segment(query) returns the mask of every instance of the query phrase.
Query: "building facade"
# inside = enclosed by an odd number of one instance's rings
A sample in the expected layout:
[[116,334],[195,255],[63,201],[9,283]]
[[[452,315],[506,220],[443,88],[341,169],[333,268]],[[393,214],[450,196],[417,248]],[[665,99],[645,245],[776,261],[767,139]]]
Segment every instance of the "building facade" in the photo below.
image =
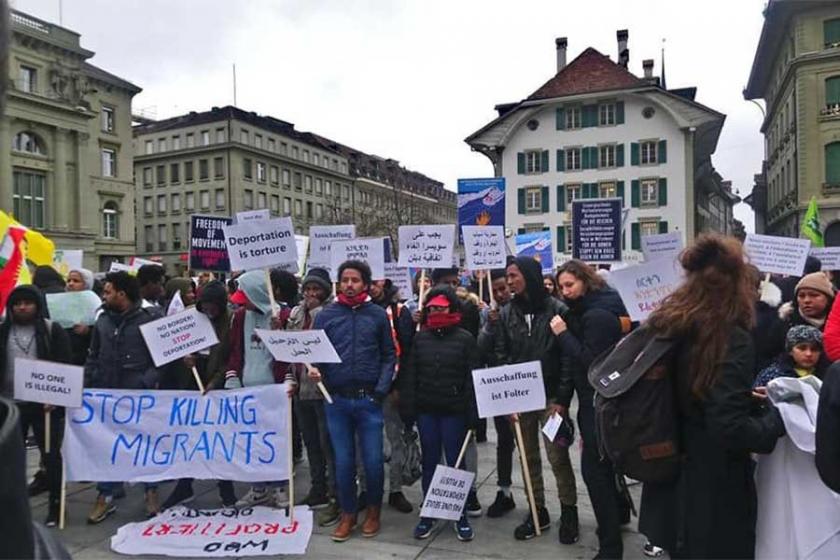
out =
[[134,255],[134,188],[132,158],[131,103],[140,88],[87,62],[95,54],[81,47],[79,34],[12,9],[10,17],[10,36],[6,112],[0,119],[0,206],[25,225],[41,231],[55,242],[57,248],[85,250],[85,265],[97,270],[107,269],[111,261]]
[[667,90],[653,74],[653,60],[643,61],[644,77],[637,77],[628,71],[627,31],[618,31],[618,63],[590,47],[566,65],[567,39],[557,39],[557,74],[524,101],[496,106],[499,117],[465,139],[473,149],[487,156],[494,165],[495,176],[505,176],[507,188],[506,223],[509,235],[550,229],[557,263],[572,257],[571,201],[581,198],[620,198],[627,213],[623,235],[623,260],[630,262],[640,261],[642,236],[682,230],[690,241],[699,231],[731,229],[731,203],[721,211],[717,203],[725,199],[723,182],[714,171],[711,161],[725,116],[694,101],[695,88]]
[[769,0],[764,12],[764,23],[744,96],[747,100],[764,99],[766,112],[761,130],[765,138],[765,158],[748,201],[755,210],[757,232],[798,238],[804,214],[812,197],[817,199],[828,243],[840,246],[840,3],[829,1],[794,0]]

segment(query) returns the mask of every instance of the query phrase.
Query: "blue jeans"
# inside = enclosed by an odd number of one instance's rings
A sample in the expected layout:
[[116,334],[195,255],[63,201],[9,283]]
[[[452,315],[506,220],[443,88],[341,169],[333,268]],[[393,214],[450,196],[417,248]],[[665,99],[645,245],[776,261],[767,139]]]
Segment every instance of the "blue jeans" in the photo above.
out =
[[443,415],[419,414],[417,418],[417,424],[420,436],[422,461],[422,489],[425,496],[432,479],[436,467],[440,461],[442,447],[446,456],[446,461],[449,466],[454,467],[466,434],[466,418],[462,415]]
[[[119,482],[98,482],[97,485],[97,489],[99,493],[105,496],[112,497],[118,485],[122,483]],[[158,483],[143,483],[145,491],[157,489]]]
[[356,454],[355,441],[358,434],[365,474],[367,503],[371,506],[379,506],[382,500],[384,481],[383,433],[384,421],[382,406],[371,398],[351,399],[333,395],[334,404],[325,406],[327,425],[335,458],[337,498],[342,512],[355,514],[357,507],[356,484]]

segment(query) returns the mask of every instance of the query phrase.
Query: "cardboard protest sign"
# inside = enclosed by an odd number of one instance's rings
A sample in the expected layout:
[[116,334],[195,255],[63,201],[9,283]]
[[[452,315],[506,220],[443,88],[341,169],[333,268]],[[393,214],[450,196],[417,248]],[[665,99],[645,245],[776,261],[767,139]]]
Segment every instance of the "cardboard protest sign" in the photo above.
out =
[[232,270],[248,270],[272,267],[278,265],[297,262],[298,258],[294,233],[291,220],[287,217],[277,219],[254,221],[243,224],[224,226],[222,227]]
[[311,536],[313,525],[312,511],[306,506],[294,507],[294,522],[290,521],[285,509],[257,506],[238,509],[198,510],[178,506],[167,510],[151,519],[123,525],[111,539],[111,549],[119,554],[134,555],[160,555],[176,557],[228,557],[298,555],[305,554]]
[[117,480],[149,482],[185,478],[249,481],[286,480],[289,476],[287,461],[288,444],[287,407],[289,402],[284,384],[273,384],[233,390],[209,392],[203,395],[195,391],[175,391],[88,389],[83,392],[82,406],[68,415],[62,451],[68,480],[107,481]]
[[422,506],[420,516],[426,518],[433,518],[457,521],[462,515],[468,495],[471,489],[475,474],[467,471],[456,469],[442,465],[437,465]]
[[329,339],[323,330],[290,331],[286,330],[277,330],[255,329],[256,333],[277,361],[289,363],[341,363],[340,359]]
[[190,308],[182,312],[167,316],[140,326],[141,333],[156,366],[160,366],[217,344],[218,340],[211,322],[208,317],[194,308]]
[[810,248],[810,255],[817,258],[821,261],[821,270],[840,270],[840,247],[826,247],[822,248]]
[[67,276],[71,270],[76,270],[83,267],[83,250],[65,250],[57,249],[53,256],[53,266],[62,276],[67,277]]
[[580,199],[572,201],[572,209],[573,257],[590,263],[601,262],[621,262],[622,199],[618,198],[609,199]]
[[804,270],[806,260],[809,253],[811,242],[807,239],[801,239],[755,234],[747,234],[744,244],[744,248],[749,257],[751,263],[764,273],[773,273],[794,276],[801,276]]
[[130,266],[122,263],[116,262],[111,262],[109,269],[109,272],[127,272],[130,274],[136,274],[136,271]]
[[298,257],[298,261],[279,265],[276,268],[289,272],[293,274],[297,274],[304,269],[308,245],[309,241],[309,237],[303,235],[295,234],[295,243]]
[[65,292],[45,295],[50,318],[66,329],[78,325],[94,325],[97,312],[102,304],[101,299],[93,291],[86,290],[78,292]]
[[517,234],[515,238],[516,256],[529,256],[540,262],[543,274],[552,274],[554,269],[552,243],[550,231],[540,231],[528,233]]
[[310,244],[310,253],[308,261],[309,268],[317,267],[329,269],[332,265],[331,252],[331,247],[333,242],[351,240],[355,238],[355,225],[336,225],[332,226],[312,226],[309,228]]
[[222,227],[232,224],[233,220],[227,217],[200,215],[190,215],[190,237],[189,262],[191,270],[227,272],[231,270],[226,243],[224,237]]
[[454,225],[433,225],[399,226],[399,265],[405,267],[436,268],[450,268],[453,261],[455,230]]
[[619,293],[631,319],[635,321],[643,321],[660,305],[662,301],[684,281],[680,266],[676,261],[665,259],[659,259],[650,262],[613,271],[610,275],[610,283]]
[[143,266],[148,265],[159,266],[163,266],[162,262],[155,261],[134,256],[130,258],[129,265],[135,273]]
[[641,237],[641,247],[646,261],[650,261],[662,258],[663,259],[673,260],[677,258],[684,247],[682,231],[673,231],[668,233],[660,234],[646,235]]
[[404,267],[400,267],[398,263],[390,262],[385,264],[384,269],[386,279],[391,280],[393,286],[398,289],[401,298],[406,299],[411,298],[413,294],[413,286],[410,269]]
[[546,399],[540,361],[529,362],[483,369],[472,370],[472,375],[479,418],[486,418],[545,409]]
[[383,238],[364,238],[341,241],[333,241],[330,253],[332,260],[330,270],[331,276],[334,281],[338,281],[337,272],[340,265],[347,260],[360,260],[365,262],[371,267],[372,278],[376,280],[385,278],[385,251]]
[[18,400],[48,404],[63,407],[73,408],[81,406],[84,377],[84,367],[45,361],[15,358],[14,367],[14,398]]
[[506,268],[507,253],[505,245],[504,226],[462,226],[466,267],[469,270],[487,270],[501,268]]
[[271,218],[269,209],[259,209],[257,210],[245,211],[236,213],[236,217],[235,224],[241,224],[254,221],[268,220]]
[[505,177],[494,177],[492,178],[473,178],[457,179],[458,199],[457,205],[458,215],[458,225],[463,226],[505,226]]

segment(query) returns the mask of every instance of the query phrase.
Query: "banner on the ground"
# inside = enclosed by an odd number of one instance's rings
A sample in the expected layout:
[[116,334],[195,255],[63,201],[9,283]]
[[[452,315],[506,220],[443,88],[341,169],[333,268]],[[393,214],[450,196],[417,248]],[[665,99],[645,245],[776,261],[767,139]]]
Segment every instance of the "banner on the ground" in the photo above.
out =
[[660,259],[610,272],[610,283],[618,292],[627,310],[632,321],[643,321],[682,283],[683,279],[681,269],[676,261],[668,259]]
[[506,267],[507,253],[505,243],[504,226],[462,226],[466,267],[469,271],[497,269]]
[[821,261],[821,270],[827,270],[831,271],[836,270],[840,270],[840,247],[826,247],[822,248],[810,248],[810,255],[817,258]]
[[341,360],[327,336],[325,331],[316,329],[301,331],[255,329],[256,333],[273,356],[278,361],[289,363],[341,363]]
[[384,267],[385,278],[391,281],[392,284],[399,292],[401,299],[410,299],[413,295],[413,284],[410,269],[405,267],[400,267],[396,262],[387,262]]
[[434,268],[451,268],[453,260],[455,233],[455,225],[450,223],[445,225],[408,225],[399,227],[399,265],[405,267]]
[[231,271],[227,247],[223,232],[223,227],[233,224],[233,220],[228,217],[204,215],[190,215],[190,238],[189,261],[190,269],[194,271],[206,271],[227,272]]
[[355,225],[333,225],[331,226],[312,226],[309,228],[310,244],[310,253],[308,261],[308,267],[311,268],[317,267],[330,269],[332,265],[331,252],[331,247],[333,242],[351,240],[355,238]]
[[622,208],[623,201],[619,198],[607,199],[576,199],[572,203],[573,258],[578,259],[591,263],[604,262],[608,263],[621,261]]
[[78,325],[94,325],[96,318],[96,314],[102,303],[101,299],[90,289],[77,292],[65,292],[46,295],[47,306],[51,320],[56,322],[65,329]]
[[684,248],[682,231],[673,231],[668,233],[641,236],[641,246],[644,257],[646,261],[651,261],[661,259],[675,260]]
[[524,363],[481,369],[473,370],[472,375],[479,418],[486,418],[545,409],[546,399],[540,360]]
[[140,326],[140,330],[154,363],[158,367],[188,355],[210,347],[219,342],[209,318],[194,307],[178,313],[167,316]]
[[437,465],[422,505],[420,517],[458,521],[462,515],[468,495],[471,489],[475,474],[471,472],[453,468],[443,465]]
[[53,256],[53,266],[60,274],[66,278],[70,271],[82,268],[83,264],[83,250],[67,250],[57,249]]
[[14,365],[14,398],[17,400],[47,404],[63,407],[73,408],[81,406],[84,377],[84,367],[46,361],[15,358]]
[[150,482],[183,478],[256,482],[286,480],[289,476],[287,464],[287,414],[288,398],[283,383],[241,389],[209,392],[203,395],[196,391],[175,391],[88,389],[83,392],[82,406],[67,416],[65,437],[62,449],[68,481],[137,481]]
[[241,224],[256,221],[268,220],[271,218],[269,209],[259,209],[255,210],[236,212],[236,217],[235,224]]
[[238,509],[194,510],[180,505],[165,511],[152,519],[123,525],[111,539],[111,549],[119,554],[134,555],[162,555],[176,557],[228,557],[298,555],[305,554],[313,528],[312,512],[305,505],[294,508],[294,522],[290,521],[285,510],[259,506]]
[[795,276],[802,276],[811,244],[810,240],[757,234],[747,234],[744,244],[744,248],[749,257],[750,263],[757,267],[761,272]]
[[515,241],[516,255],[532,257],[540,263],[543,274],[552,274],[554,269],[552,243],[550,231],[539,231],[530,233],[516,234]]
[[222,227],[232,270],[248,270],[273,267],[279,265],[298,262],[297,247],[291,218],[283,217],[274,219],[254,221],[236,225],[227,225]]
[[362,238],[356,239],[333,241],[330,253],[331,262],[330,273],[333,281],[338,281],[337,273],[341,264],[348,260],[359,260],[367,263],[371,269],[372,280],[385,279],[385,251],[384,238]]

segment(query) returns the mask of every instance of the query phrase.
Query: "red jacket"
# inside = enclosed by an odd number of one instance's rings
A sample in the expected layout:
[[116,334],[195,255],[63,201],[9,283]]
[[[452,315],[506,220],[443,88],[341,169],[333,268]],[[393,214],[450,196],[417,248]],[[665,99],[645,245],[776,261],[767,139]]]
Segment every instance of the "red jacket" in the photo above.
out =
[[840,360],[840,303],[840,297],[836,297],[828,316],[823,331],[823,344],[825,352],[829,360],[833,362]]

